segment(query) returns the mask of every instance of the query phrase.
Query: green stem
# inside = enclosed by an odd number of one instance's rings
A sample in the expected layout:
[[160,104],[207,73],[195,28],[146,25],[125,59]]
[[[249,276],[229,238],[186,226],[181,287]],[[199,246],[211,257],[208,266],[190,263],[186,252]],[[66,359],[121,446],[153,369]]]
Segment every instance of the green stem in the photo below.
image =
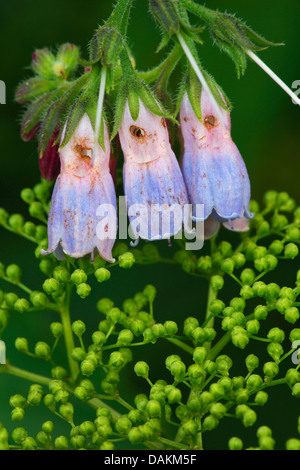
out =
[[74,348],[74,341],[71,324],[70,313],[70,304],[71,286],[67,286],[66,291],[64,304],[62,306],[60,312],[62,324],[63,324],[66,349],[70,370],[71,377],[74,383],[79,373],[79,368],[78,364],[72,357],[72,351]]
[[4,368],[3,372],[12,375],[28,380],[35,383],[39,383],[39,384],[48,386],[52,379],[41,375],[30,372],[14,366],[7,364]]
[[174,344],[190,354],[192,354],[193,356],[194,349],[183,342],[177,339],[173,338],[164,338],[168,341]]

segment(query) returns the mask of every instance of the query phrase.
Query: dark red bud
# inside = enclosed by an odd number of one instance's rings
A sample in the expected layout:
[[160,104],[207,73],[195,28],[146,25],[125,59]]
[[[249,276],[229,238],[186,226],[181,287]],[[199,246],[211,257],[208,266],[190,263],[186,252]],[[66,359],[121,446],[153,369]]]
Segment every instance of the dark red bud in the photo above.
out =
[[52,181],[52,180],[56,179],[60,172],[60,161],[58,149],[59,149],[59,143],[53,144],[57,139],[59,133],[59,129],[56,129],[55,134],[51,138],[44,152],[39,159],[39,164],[40,170],[42,177],[48,181]]

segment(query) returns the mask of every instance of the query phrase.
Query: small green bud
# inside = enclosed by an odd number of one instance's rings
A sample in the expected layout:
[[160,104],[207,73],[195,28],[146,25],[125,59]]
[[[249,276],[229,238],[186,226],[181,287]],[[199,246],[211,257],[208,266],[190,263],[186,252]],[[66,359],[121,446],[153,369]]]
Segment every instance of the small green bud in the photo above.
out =
[[17,394],[10,397],[10,399],[9,404],[10,402],[10,406],[15,407],[23,408],[26,406],[27,402],[26,398],[23,396],[19,394]]
[[134,255],[130,252],[125,252],[119,256],[118,260],[120,268],[127,269],[129,269],[134,265],[135,261]]
[[193,355],[193,359],[195,363],[199,364],[203,364],[207,356],[207,352],[205,348],[203,347],[196,347],[194,350]]
[[44,293],[36,291],[33,291],[30,295],[30,299],[34,307],[40,308],[45,307],[48,303],[48,299],[46,295]]
[[95,345],[99,345],[100,346],[105,344],[107,340],[106,335],[101,331],[95,331],[92,335],[92,340]]
[[54,426],[53,422],[51,421],[47,421],[43,423],[42,428],[42,429],[45,433],[50,434],[53,432]]
[[298,320],[300,316],[298,308],[294,307],[289,307],[291,308],[286,309],[285,314],[285,319],[288,323],[295,324]]
[[139,377],[148,378],[149,371],[149,367],[147,363],[142,361],[140,361],[135,364],[134,369],[135,374]]
[[111,365],[113,367],[118,369],[124,367],[125,363],[126,365],[126,361],[125,359],[121,352],[117,351],[115,351],[111,353],[109,359],[109,365]]
[[28,395],[27,399],[28,403],[32,406],[37,406],[40,404],[43,397],[42,393],[40,391],[36,390],[31,390]]
[[130,443],[134,445],[142,442],[143,438],[143,437],[140,431],[137,427],[133,427],[133,428],[129,430],[128,434],[128,438],[130,442]]
[[268,315],[268,311],[267,307],[262,305],[259,305],[255,307],[254,312],[255,319],[260,320],[258,321],[264,320],[266,319]]
[[77,347],[72,350],[71,355],[74,360],[78,362],[82,362],[85,358],[86,357],[86,353],[83,348]]
[[134,337],[133,333],[129,330],[128,329],[124,329],[119,333],[117,341],[118,345],[123,345],[125,346],[129,344],[133,341]]
[[95,363],[88,359],[84,359],[81,364],[81,371],[83,375],[88,376],[92,375],[96,368]]
[[30,308],[30,304],[27,299],[23,298],[19,298],[14,304],[14,310],[18,311],[19,313],[23,313],[29,310]]
[[28,344],[28,340],[25,338],[17,338],[15,341],[15,348],[20,352],[27,353],[29,350]]
[[298,256],[299,252],[298,246],[293,243],[289,243],[285,246],[284,255],[285,257],[289,259],[293,259]]
[[67,375],[67,370],[60,366],[55,366],[57,367],[52,368],[51,373],[52,378],[55,379],[59,380],[63,380],[65,379]]
[[84,299],[90,295],[91,291],[91,287],[89,284],[85,283],[80,283],[82,284],[77,285],[76,290],[77,293],[80,298]]
[[278,343],[282,343],[283,342],[285,338],[285,334],[284,331],[276,327],[269,330],[267,337],[270,341]]
[[211,286],[213,290],[217,291],[222,289],[224,285],[224,281],[223,277],[218,275],[215,275],[211,277]]
[[37,201],[33,201],[29,206],[29,211],[30,215],[34,218],[41,219],[44,217],[44,209],[42,203]]
[[13,440],[16,444],[22,444],[23,441],[27,438],[28,434],[26,430],[24,428],[18,427],[19,428],[15,428],[12,432],[12,434],[11,436]]
[[254,281],[255,277],[255,272],[251,269],[248,268],[243,270],[240,276],[241,280],[243,283],[244,284],[250,284]]
[[212,261],[210,256],[202,256],[198,259],[197,264],[197,269],[201,271],[207,271],[211,269],[212,267]]
[[81,337],[84,333],[86,331],[86,327],[84,323],[80,320],[79,320],[72,322],[72,330],[75,335],[79,337]]
[[246,306],[246,304],[245,300],[239,297],[234,297],[230,302],[230,306],[236,311],[243,312]]
[[161,414],[161,407],[160,403],[156,400],[149,400],[147,404],[146,409],[147,412],[151,418],[160,418]]
[[56,404],[55,399],[53,394],[48,394],[44,396],[43,401],[44,405],[51,410],[55,410],[56,406]]
[[294,328],[290,333],[289,338],[292,343],[295,341],[296,341],[300,340],[300,328]]
[[18,265],[14,264],[10,264],[6,269],[6,275],[8,279],[18,284],[21,278],[22,274],[21,268]]
[[18,296],[14,293],[5,293],[4,295],[4,299],[8,307],[14,308],[14,304],[17,302],[18,298]]
[[208,415],[203,421],[202,428],[203,426],[203,430],[208,430],[210,431],[214,429],[218,426],[219,422],[219,420],[213,416],[212,415]]
[[53,271],[53,276],[57,281],[61,283],[65,283],[70,279],[70,275],[68,270],[65,268],[61,266],[57,266]]
[[267,287],[265,283],[261,281],[257,281],[252,285],[252,289],[254,293],[255,296],[262,297],[266,294],[267,290]]
[[275,283],[271,283],[267,285],[267,295],[271,300],[277,298],[280,292],[280,286]]
[[59,411],[59,412],[67,421],[71,422],[73,421],[74,409],[73,405],[70,403],[64,403],[60,406]]
[[35,352],[36,356],[42,359],[48,360],[51,356],[51,351],[50,347],[47,343],[43,342],[39,341],[41,342],[36,343],[35,348]]
[[121,434],[127,435],[129,432],[132,426],[132,423],[126,415],[122,416],[117,420],[115,425],[117,432],[119,432]]
[[18,214],[13,214],[9,217],[8,222],[9,226],[16,230],[22,230],[22,229],[24,225],[24,219],[22,215]]
[[182,398],[182,394],[180,390],[177,388],[171,385],[169,386],[167,386],[165,390],[166,392],[167,399],[170,404],[177,403],[179,403],[180,402]]
[[164,323],[164,327],[165,329],[167,334],[171,336],[175,335],[177,333],[178,329],[178,328],[177,324],[173,321],[167,321]]
[[253,290],[249,285],[245,285],[241,288],[240,293],[241,297],[246,300],[248,300],[254,297],[255,295]]
[[235,392],[235,399],[238,405],[239,404],[245,404],[248,402],[249,398],[250,395],[248,390],[244,389],[240,389]]
[[259,446],[260,450],[274,450],[275,442],[273,438],[269,436],[263,436],[259,441]]
[[152,326],[152,328],[153,334],[155,338],[157,338],[162,337],[166,335],[166,330],[164,326],[160,323],[157,323]]
[[50,279],[46,279],[43,284],[43,289],[46,293],[50,295],[54,293],[60,289],[60,285],[58,281],[57,280],[53,278],[48,278]]
[[210,304],[209,309],[212,314],[217,315],[221,314],[223,310],[225,307],[225,305],[223,301],[216,299],[217,300],[213,300]]
[[275,240],[270,244],[269,248],[269,252],[275,256],[277,256],[281,254],[284,248],[284,245],[282,241],[280,240]]
[[25,415],[25,411],[24,409],[20,407],[17,407],[13,409],[11,413],[11,420],[14,422],[19,422],[23,420]]
[[65,436],[60,436],[55,439],[54,445],[57,450],[68,450],[69,447],[67,439]]
[[55,338],[56,338],[60,337],[63,333],[64,329],[63,330],[63,325],[59,322],[53,322],[52,324],[51,322],[50,328],[51,332]]
[[37,441],[42,447],[49,448],[51,444],[51,438],[48,434],[43,431],[40,431],[37,435],[36,437]]
[[229,441],[228,444],[229,450],[242,450],[243,448],[243,444],[242,440],[236,437],[232,437]]
[[259,358],[255,355],[253,354],[249,354],[251,355],[248,355],[245,361],[246,365],[247,368],[249,372],[251,372],[257,368],[259,367]]
[[268,354],[271,356],[274,361],[274,362],[278,362],[280,359],[280,358],[284,352],[283,348],[280,343],[279,343],[272,342],[268,344],[267,349]]
[[98,282],[104,282],[109,280],[111,276],[111,274],[109,270],[102,267],[102,268],[97,269],[95,272],[95,276]]
[[8,215],[7,211],[0,207],[0,224],[2,225],[6,225],[8,217],[9,217],[9,213]]
[[184,376],[186,372],[186,367],[184,363],[182,361],[176,360],[171,364],[170,369],[171,374],[173,375],[176,381],[180,381]]
[[244,414],[242,420],[243,424],[245,427],[249,427],[255,424],[255,423],[257,419],[257,416],[254,410],[248,409]]
[[246,328],[249,335],[255,335],[259,332],[260,326],[260,324],[258,320],[254,319],[255,320],[251,320],[246,323]]
[[241,268],[246,263],[246,259],[244,254],[242,253],[237,253],[232,256],[232,259],[236,268]]
[[260,391],[256,394],[255,399],[255,403],[260,406],[262,406],[266,404],[268,400],[268,395],[267,393],[263,391]]
[[263,384],[263,380],[260,376],[256,374],[253,374],[249,376],[247,380],[247,388],[251,390],[253,390],[257,389]]
[[296,398],[300,398],[300,383],[295,383],[297,384],[293,385],[292,390],[292,395],[296,397]]
[[225,258],[221,263],[221,270],[227,273],[232,273],[234,270],[234,261],[230,258]]
[[144,288],[143,293],[144,295],[148,301],[149,302],[154,302],[157,292],[155,287],[151,285],[148,285]]
[[210,410],[209,410],[212,416],[218,419],[222,419],[227,411],[226,407],[221,403],[215,403],[211,405]]
[[245,329],[240,326],[235,326],[231,332],[231,336],[232,342],[235,346],[241,349],[244,349],[247,345],[249,342],[249,338],[247,333]]
[[286,443],[286,450],[290,451],[295,450],[300,450],[300,441],[299,439],[291,438],[293,439],[289,439]]
[[275,377],[279,372],[279,365],[274,362],[268,362],[264,364],[263,369],[264,373],[266,377],[271,379]]
[[122,316],[121,313],[122,313],[119,308],[112,308],[107,314],[107,319],[111,321],[112,323],[116,323],[119,322]]

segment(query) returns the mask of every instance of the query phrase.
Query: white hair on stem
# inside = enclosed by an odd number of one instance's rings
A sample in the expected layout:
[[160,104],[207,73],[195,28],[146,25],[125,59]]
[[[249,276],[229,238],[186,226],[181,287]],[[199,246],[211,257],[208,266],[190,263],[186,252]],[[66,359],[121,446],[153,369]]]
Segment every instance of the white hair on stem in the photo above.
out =
[[177,32],[177,36],[180,43],[184,52],[186,55],[191,65],[203,87],[208,94],[211,100],[217,114],[221,122],[224,122],[224,117],[218,104],[202,72],[199,67],[188,46],[185,40],[181,34]]
[[93,146],[92,157],[92,165],[94,162],[94,160],[96,152],[96,147],[98,143],[99,135],[100,133],[101,119],[103,108],[104,97],[106,84],[106,80],[107,68],[102,66],[98,98],[95,125],[95,137]]
[[246,51],[245,51],[250,58],[258,65],[276,82],[293,100],[297,105],[300,105],[300,100],[294,92],[276,75],[259,57],[251,51],[247,49]]

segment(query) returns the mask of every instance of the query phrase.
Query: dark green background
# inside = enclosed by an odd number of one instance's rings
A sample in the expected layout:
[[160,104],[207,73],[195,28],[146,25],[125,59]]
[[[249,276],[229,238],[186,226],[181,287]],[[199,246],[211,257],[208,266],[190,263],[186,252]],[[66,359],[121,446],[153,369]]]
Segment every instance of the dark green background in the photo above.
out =
[[[22,110],[14,101],[14,92],[19,81],[30,76],[29,67],[33,50],[47,46],[53,48],[64,42],[72,42],[81,46],[83,52],[97,25],[109,15],[113,2],[106,0],[54,0],[48,1],[17,0],[9,2],[0,1],[0,79],[5,81],[7,88],[7,104],[0,107],[0,204],[12,212],[19,211],[26,214],[26,207],[19,197],[20,190],[35,184],[39,178],[36,142],[24,143],[19,136],[19,126]],[[199,49],[202,63],[223,87],[234,104],[232,115],[232,135],[245,160],[251,180],[253,197],[259,200],[266,189],[286,190],[299,201],[299,109],[279,87],[254,64],[250,62],[244,77],[237,81],[234,67],[228,58],[211,45],[209,35],[204,33],[205,45]],[[114,271],[112,280],[105,287],[95,288],[89,301],[74,300],[72,319],[85,319],[91,331],[96,329],[100,317],[93,306],[100,296],[111,296],[120,307],[122,301],[149,283],[156,284],[158,291],[155,313],[157,320],[176,319],[179,323],[188,315],[202,316],[206,301],[206,285],[176,269],[158,266],[150,267],[136,267],[130,272]],[[245,2],[229,0],[225,1],[206,1],[207,6],[235,13],[261,34],[275,42],[284,42],[285,46],[261,52],[261,57],[290,87],[295,80],[300,80],[299,18],[300,4],[299,0],[254,0]],[[129,40],[138,68],[145,69],[156,64],[164,54],[156,55],[155,50],[160,38],[159,32],[149,14],[147,0],[136,0],[129,31]],[[14,351],[13,340],[18,335],[30,337],[32,344],[40,339],[50,340],[48,324],[57,318],[53,315],[35,313],[26,316],[14,315],[5,337],[9,356],[16,365],[32,369],[32,361]],[[287,402],[288,393],[275,389],[270,403],[257,424],[273,424],[276,429],[275,437],[281,446],[285,439],[296,434],[296,417],[295,413],[298,403],[291,399]],[[0,259],[6,263],[15,262],[22,265],[25,280],[31,288],[40,289],[41,279],[30,244],[1,230]],[[10,428],[8,402],[10,394],[25,391],[28,385],[21,380],[0,376],[0,419]],[[225,422],[213,437],[207,437],[205,443],[208,448],[226,447],[226,440],[233,434],[241,435],[241,426],[233,421],[231,428],[225,432]],[[162,344],[145,350],[144,356],[157,358],[153,379],[162,377],[160,359],[171,351]],[[40,427],[42,408],[31,410],[24,423],[34,435]],[[143,383],[130,373],[124,378],[123,386],[129,396],[132,384],[142,392]],[[281,282],[292,281],[292,274],[283,267],[281,271]],[[242,362],[242,355],[238,353],[234,373],[243,373]],[[44,362],[36,361],[35,371],[46,374]],[[246,439],[247,445],[255,444],[254,431],[250,430]],[[225,293],[226,300],[235,295],[231,287]],[[63,432],[64,425],[57,421],[57,434]],[[44,409],[42,419],[50,419],[49,413]],[[93,414],[90,410],[84,418],[91,418]]]

